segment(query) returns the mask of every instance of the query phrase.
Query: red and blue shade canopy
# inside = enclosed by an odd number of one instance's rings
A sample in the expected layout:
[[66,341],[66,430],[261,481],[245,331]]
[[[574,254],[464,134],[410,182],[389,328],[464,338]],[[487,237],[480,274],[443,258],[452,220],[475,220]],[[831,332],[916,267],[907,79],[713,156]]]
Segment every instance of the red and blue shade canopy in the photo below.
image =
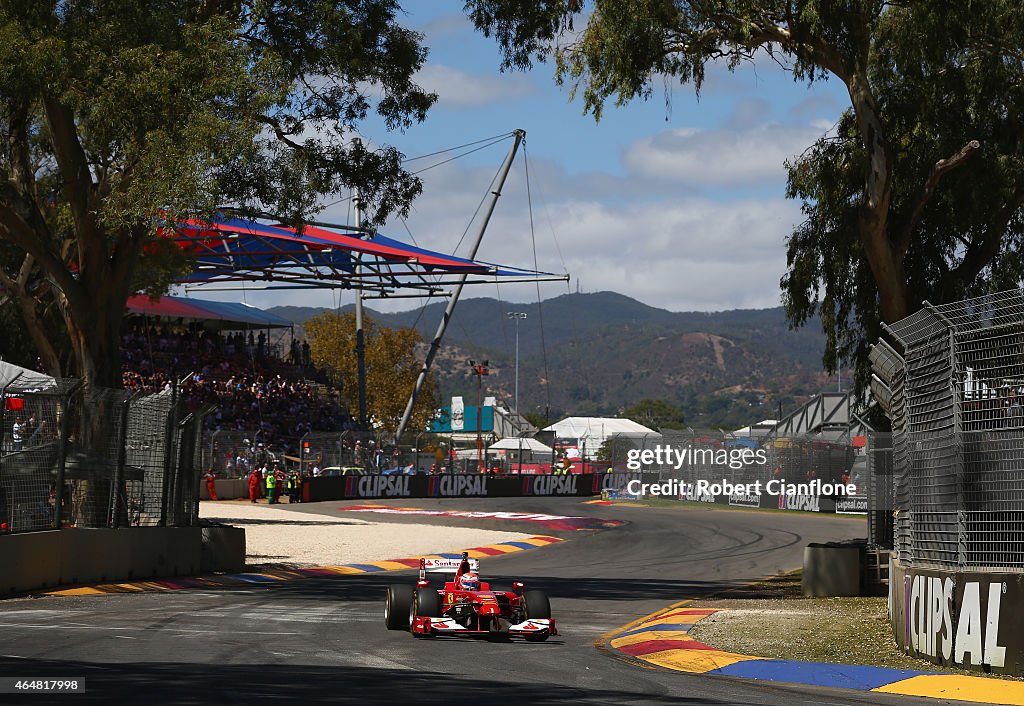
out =
[[284,289],[309,288],[336,288],[361,289],[373,296],[392,296],[400,291],[417,290],[415,296],[440,292],[441,287],[459,282],[464,275],[467,283],[565,280],[567,276],[465,259],[409,245],[379,234],[363,236],[310,225],[300,229],[223,215],[212,221],[189,219],[178,223],[172,233],[162,228],[160,235],[167,241],[175,242],[194,259],[194,269],[176,282],[189,287],[219,285],[219,289],[245,288]]

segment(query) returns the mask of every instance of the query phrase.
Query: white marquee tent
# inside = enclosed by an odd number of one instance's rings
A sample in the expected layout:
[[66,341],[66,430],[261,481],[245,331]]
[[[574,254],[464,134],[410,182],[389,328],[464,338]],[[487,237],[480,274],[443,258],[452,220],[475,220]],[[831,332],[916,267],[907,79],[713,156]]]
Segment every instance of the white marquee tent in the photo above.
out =
[[650,448],[662,441],[662,435],[658,432],[643,426],[631,420],[622,418],[580,417],[568,417],[547,427],[543,431],[554,432],[557,445],[575,445],[587,459],[596,458],[598,449],[610,438],[627,438],[633,441],[637,447]]
[[531,452],[535,454],[551,454],[553,448],[535,439],[529,438],[507,437],[489,446],[487,450],[492,451],[505,450]]

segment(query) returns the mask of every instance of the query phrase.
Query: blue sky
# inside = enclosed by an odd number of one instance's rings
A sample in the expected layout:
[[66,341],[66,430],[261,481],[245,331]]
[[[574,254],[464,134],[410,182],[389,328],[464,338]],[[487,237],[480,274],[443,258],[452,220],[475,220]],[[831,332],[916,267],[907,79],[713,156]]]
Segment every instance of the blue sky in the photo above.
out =
[[[672,311],[770,307],[779,305],[779,280],[785,269],[785,237],[800,220],[799,204],[785,199],[784,160],[797,155],[834,124],[849,100],[839,82],[798,83],[768,59],[731,73],[723,67],[710,67],[699,101],[691,87],[668,81],[669,106],[659,85],[649,102],[637,101],[622,107],[607,106],[600,124],[583,114],[581,101],[569,102],[568,88],[555,86],[551,65],[538,65],[529,73],[500,73],[497,43],[474,32],[458,0],[406,2],[406,25],[423,33],[431,54],[417,81],[440,96],[425,122],[403,133],[388,133],[378,121],[366,122],[362,131],[366,141],[394,144],[410,158],[521,128],[525,130],[539,269],[571,274],[571,284],[547,284],[541,289],[544,298],[572,291],[612,290]],[[507,142],[423,173],[424,191],[405,224],[395,220],[382,230],[391,236],[445,252],[453,251],[511,143]],[[533,265],[523,157],[520,153],[481,247],[480,259],[520,266]],[[230,297],[263,307],[278,304],[329,306],[349,302],[352,297],[325,292],[248,292]],[[470,287],[463,296],[496,296],[509,301],[535,301],[537,294],[533,284]],[[416,300],[372,301],[374,308],[397,311],[419,305]],[[346,200],[326,210],[324,217],[344,222],[350,217]]]

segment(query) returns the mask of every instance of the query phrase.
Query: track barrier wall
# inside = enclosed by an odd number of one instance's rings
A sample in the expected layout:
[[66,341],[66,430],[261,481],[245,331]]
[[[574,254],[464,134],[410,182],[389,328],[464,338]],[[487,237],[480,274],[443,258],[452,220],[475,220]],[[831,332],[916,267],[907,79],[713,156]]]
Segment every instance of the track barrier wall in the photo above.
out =
[[907,653],[938,664],[982,671],[1024,676],[1024,575],[1019,572],[968,572],[910,567],[893,558],[890,569],[889,612],[897,644]]
[[417,475],[376,475],[309,478],[303,485],[303,500],[307,502],[347,499],[414,498],[439,497],[500,497],[555,496],[588,497],[599,495],[606,489],[617,487],[637,474],[607,474],[492,476],[485,474],[442,474],[433,476]]
[[[309,478],[303,485],[303,498],[305,502],[353,499],[452,497],[518,497],[541,496],[591,497],[598,496],[615,499],[636,499],[625,490],[631,480],[639,480],[643,483],[660,483],[657,473],[613,473],[609,474],[545,475],[515,475],[457,474],[389,476],[377,475]],[[866,497],[834,497],[811,495],[762,495],[691,494],[687,496],[660,496],[667,499],[685,500],[756,509],[795,510],[833,514],[867,515],[867,501]]]
[[24,593],[33,590],[63,585],[195,575],[201,571],[229,571],[244,565],[245,549],[244,530],[231,527],[146,527],[142,528],[54,530],[0,536],[0,596]]

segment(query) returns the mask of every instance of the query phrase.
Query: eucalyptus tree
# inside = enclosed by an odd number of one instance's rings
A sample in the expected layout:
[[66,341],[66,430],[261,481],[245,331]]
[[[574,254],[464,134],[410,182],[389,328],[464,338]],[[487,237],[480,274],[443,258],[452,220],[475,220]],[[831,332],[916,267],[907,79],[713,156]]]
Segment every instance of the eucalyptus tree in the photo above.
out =
[[606,104],[649,98],[665,82],[677,81],[700,90],[708,66],[723,61],[731,70],[745,62],[776,62],[790,71],[796,81],[838,80],[845,86],[850,102],[834,130],[789,164],[788,196],[802,200],[805,218],[788,239],[788,268],[780,284],[790,321],[798,326],[819,310],[828,341],[824,362],[831,371],[841,359],[856,359],[863,385],[867,343],[879,334],[881,322],[893,322],[915,311],[924,299],[942,301],[1021,281],[1019,250],[1024,193],[1024,138],[1019,113],[1024,101],[1024,7],[1013,0],[960,2],[847,0],[468,0],[464,8],[478,29],[500,43],[504,69],[528,69],[536,61],[554,60],[557,80],[582,99],[584,111],[599,119]]
[[[52,373],[71,372],[101,386],[120,387],[119,329],[128,297],[137,291],[162,292],[189,264],[186,253],[161,236],[164,227],[185,216],[209,216],[225,204],[251,211],[269,211],[295,223],[315,209],[323,196],[357,184],[370,220],[379,224],[391,212],[404,212],[422,185],[401,167],[402,154],[388,145],[372,148],[358,138],[360,126],[374,110],[390,130],[405,129],[422,120],[437,97],[418,86],[413,77],[427,58],[421,35],[400,25],[397,0],[0,0],[0,190],[0,286],[3,296],[15,303]],[[56,346],[38,320],[47,308],[60,312],[73,355],[73,369],[62,372]]]

